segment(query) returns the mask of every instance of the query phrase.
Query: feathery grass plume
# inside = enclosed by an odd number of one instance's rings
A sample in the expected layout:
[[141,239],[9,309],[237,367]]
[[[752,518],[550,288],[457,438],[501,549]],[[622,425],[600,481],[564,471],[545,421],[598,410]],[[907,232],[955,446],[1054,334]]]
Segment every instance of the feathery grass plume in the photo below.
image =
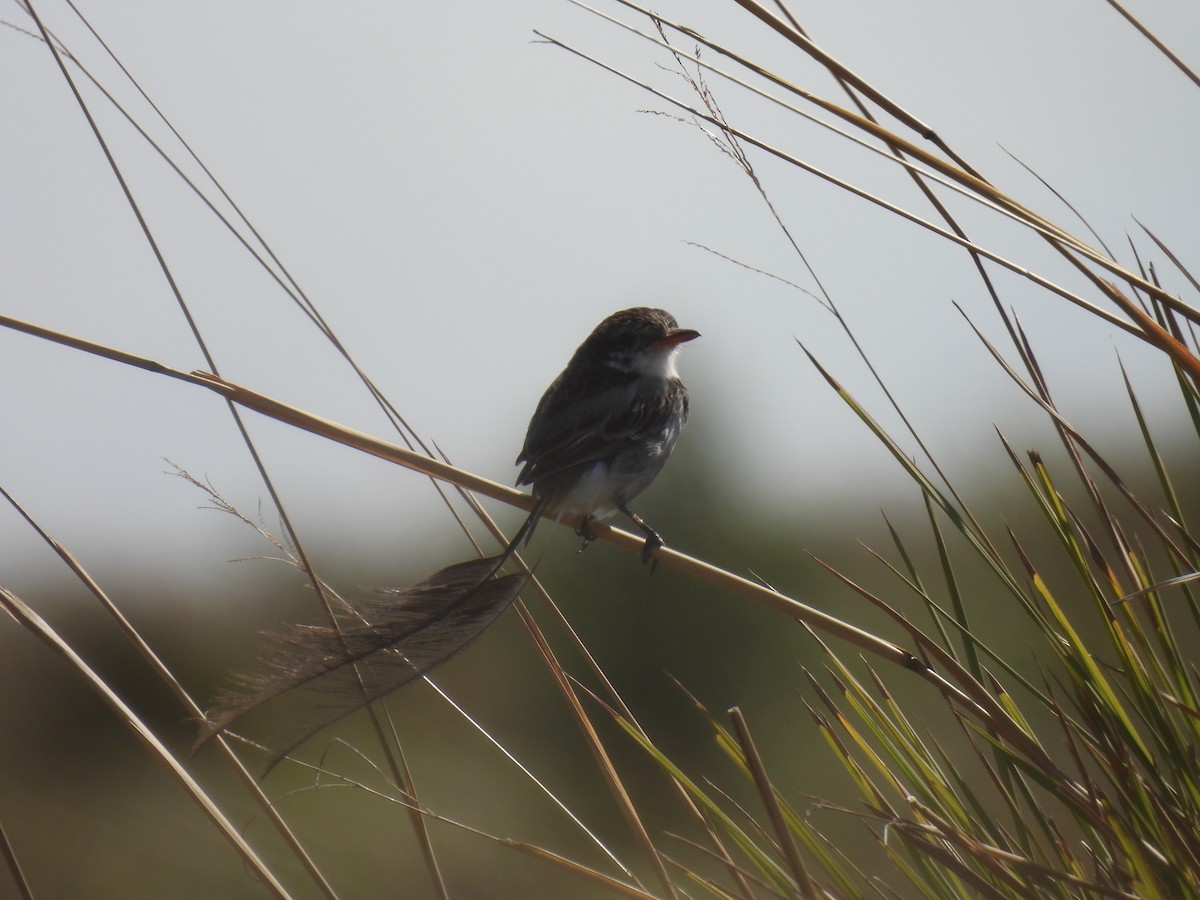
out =
[[201,746],[247,714],[268,703],[279,711],[270,741],[272,765],[312,735],[367,704],[427,674],[465,649],[513,602],[530,577],[528,573],[496,576],[497,558],[485,557],[447,566],[408,588],[380,591],[380,597],[348,601],[353,618],[334,627],[315,625],[289,625],[267,634],[264,659],[266,671],[237,676],[238,689],[224,692],[209,709],[196,746]]

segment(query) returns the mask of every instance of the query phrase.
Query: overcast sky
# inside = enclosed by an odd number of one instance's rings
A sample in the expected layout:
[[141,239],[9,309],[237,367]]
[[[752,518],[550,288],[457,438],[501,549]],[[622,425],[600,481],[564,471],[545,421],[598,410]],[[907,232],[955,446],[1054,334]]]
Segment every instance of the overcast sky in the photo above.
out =
[[[689,246],[696,241],[813,291],[815,284],[745,175],[693,126],[639,111],[669,105],[533,35],[537,28],[683,98],[689,93],[663,52],[563,0],[460,4],[76,2],[81,11],[254,223],[348,347],[414,426],[464,467],[507,483],[533,405],[579,342],[606,313],[632,305],[664,306],[704,337],[686,348],[679,367],[692,390],[694,419],[677,452],[716,461],[742,484],[746,507],[806,508],[838,498],[874,511],[901,481],[888,458],[820,380],[795,343],[798,338],[890,423],[879,395],[834,319],[802,291]],[[817,42],[932,126],[995,183],[1072,229],[1078,224],[1005,150],[1019,157],[1068,198],[1126,262],[1129,232],[1175,290],[1184,286],[1136,228],[1135,216],[1195,264],[1200,92],[1104,2],[854,2],[793,5]],[[165,571],[198,577],[242,546],[236,526],[195,509],[204,498],[164,472],[167,458],[210,480],[252,515],[265,493],[220,401],[202,391],[0,329],[1,481],[53,535],[113,572]],[[205,367],[172,295],[71,92],[44,45],[9,27],[0,31],[3,137],[0,141],[0,312],[189,369]],[[799,245],[897,395],[955,472],[1000,462],[992,422],[1026,440],[1050,440],[1031,409],[972,337],[954,302],[997,341],[1003,333],[965,252],[763,154],[751,154],[764,186]],[[360,429],[386,435],[386,425],[344,364],[240,246],[89,83],[81,87],[226,377]],[[459,540],[421,478],[251,416],[251,425],[300,525],[364,556]],[[1124,447],[1131,420],[1108,401],[1119,378],[1114,348],[1174,415],[1171,378],[1155,352],[1021,279],[1001,272],[996,282],[1049,362],[1051,382],[1068,417]],[[710,83],[730,122],[925,216],[931,215],[902,172],[713,76]],[[843,95],[820,68],[729,2],[659,2],[654,9],[775,68],[792,82],[842,103]],[[191,176],[199,171],[64,3],[42,0],[36,7],[48,25]],[[1083,286],[1033,238],[956,199],[965,227],[981,241],[1075,289]],[[1200,7],[1180,0],[1130,0],[1130,7],[1193,66],[1200,66]],[[27,585],[55,564],[14,514],[0,508],[0,579]],[[601,0],[603,10],[650,32],[645,19]],[[32,21],[11,3],[5,21],[28,30]]]

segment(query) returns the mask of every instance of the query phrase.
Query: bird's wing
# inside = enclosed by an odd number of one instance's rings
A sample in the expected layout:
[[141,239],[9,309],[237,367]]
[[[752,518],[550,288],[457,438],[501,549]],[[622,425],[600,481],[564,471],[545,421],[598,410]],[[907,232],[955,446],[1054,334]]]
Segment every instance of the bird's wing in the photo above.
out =
[[[524,464],[517,481],[518,485],[530,484],[577,465],[608,456],[632,444],[658,436],[668,428],[680,403],[685,419],[687,412],[687,392],[680,381],[672,380],[668,391],[659,390],[656,383],[650,391],[631,390],[628,384],[594,395],[554,389],[563,387],[557,383],[548,390],[532,420],[524,447],[516,462]],[[622,398],[631,395],[624,408],[618,408]]]

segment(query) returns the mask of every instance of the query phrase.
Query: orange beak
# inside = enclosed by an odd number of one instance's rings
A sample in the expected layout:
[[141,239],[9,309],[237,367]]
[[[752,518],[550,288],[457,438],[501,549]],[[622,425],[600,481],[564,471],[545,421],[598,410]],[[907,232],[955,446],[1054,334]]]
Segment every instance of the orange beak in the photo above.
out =
[[655,342],[655,346],[659,347],[668,348],[676,346],[685,342],[693,340],[701,336],[699,332],[691,329],[684,329],[678,328],[672,330],[663,338]]

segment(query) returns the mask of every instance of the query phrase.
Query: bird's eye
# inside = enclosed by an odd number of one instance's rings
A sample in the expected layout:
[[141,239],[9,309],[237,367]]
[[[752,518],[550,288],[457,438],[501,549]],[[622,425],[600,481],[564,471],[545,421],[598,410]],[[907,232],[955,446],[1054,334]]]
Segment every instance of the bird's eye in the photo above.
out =
[[619,348],[625,350],[632,349],[636,342],[636,335],[631,331],[623,331],[617,337],[617,344]]

